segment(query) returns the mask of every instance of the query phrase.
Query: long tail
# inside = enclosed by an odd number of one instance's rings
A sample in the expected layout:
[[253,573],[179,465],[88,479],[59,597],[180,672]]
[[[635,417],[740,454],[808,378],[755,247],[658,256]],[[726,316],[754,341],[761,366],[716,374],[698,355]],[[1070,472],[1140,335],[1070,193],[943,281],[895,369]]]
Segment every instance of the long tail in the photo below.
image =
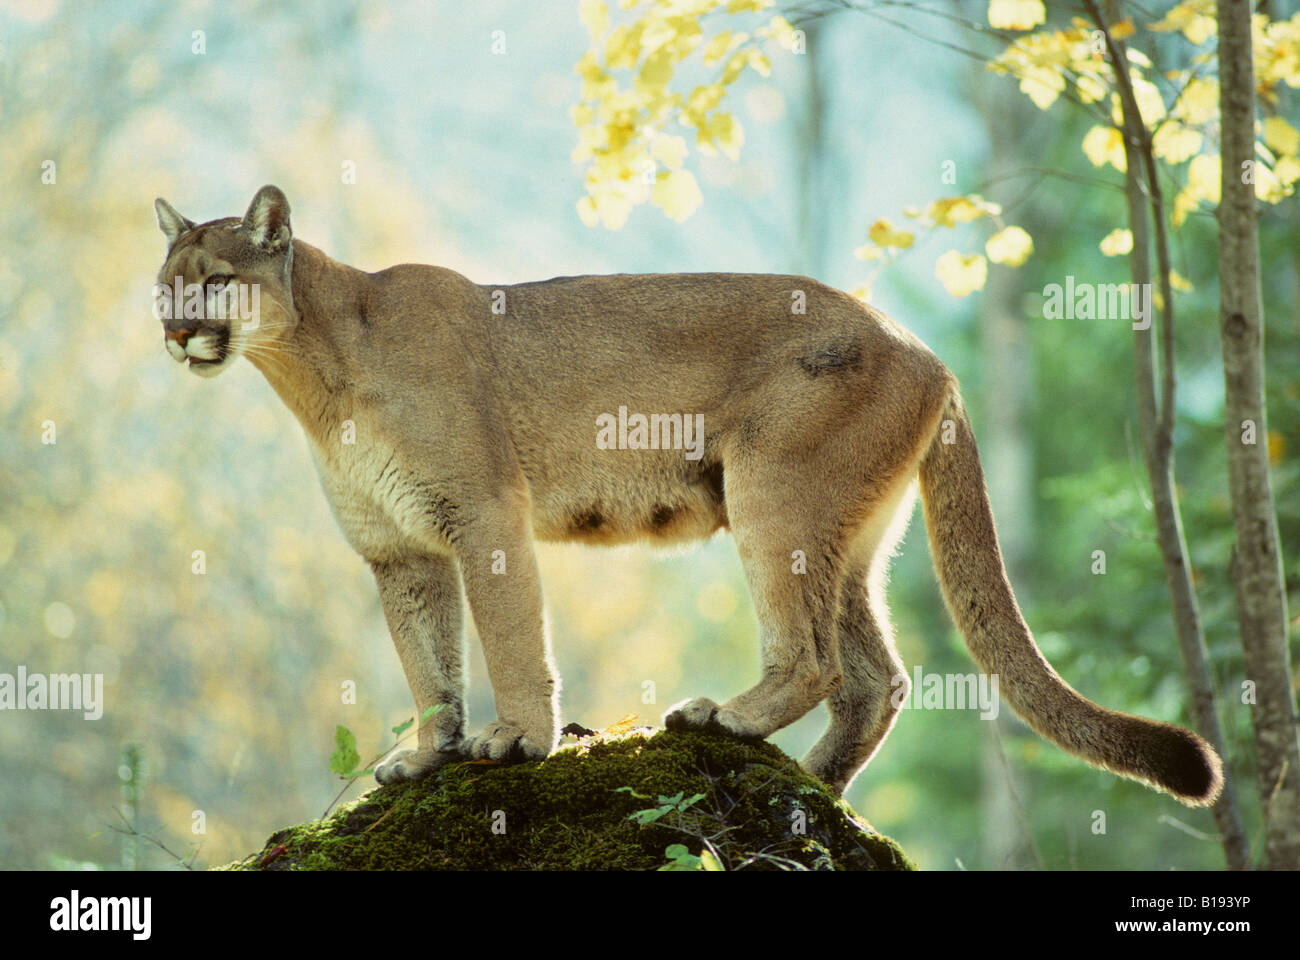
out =
[[1222,762],[1212,747],[1199,736],[1181,727],[1103,708],[1080,695],[1059,676],[1039,651],[1018,607],[1006,575],[972,429],[955,388],[950,393],[940,427],[919,468],[926,526],[936,569],[946,603],[977,664],[985,673],[998,675],[1000,691],[1014,709],[1036,732],[1087,762],[1168,793],[1191,807],[1214,804],[1222,787]]

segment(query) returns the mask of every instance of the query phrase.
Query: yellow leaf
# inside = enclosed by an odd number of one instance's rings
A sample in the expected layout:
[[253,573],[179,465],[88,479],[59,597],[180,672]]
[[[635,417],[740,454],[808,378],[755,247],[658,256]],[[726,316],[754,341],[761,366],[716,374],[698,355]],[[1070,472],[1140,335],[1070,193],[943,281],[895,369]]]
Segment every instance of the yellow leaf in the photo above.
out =
[[850,291],[850,295],[864,302],[868,302],[871,294],[871,288],[869,284],[864,284]]
[[657,134],[651,142],[650,149],[652,157],[661,165],[671,170],[680,169],[689,150],[684,139],[679,136],[664,134]]
[[673,23],[671,18],[663,19],[656,17],[651,17],[643,21],[644,29],[641,39],[643,51],[648,54],[658,51],[673,40],[678,33],[677,24]]
[[1133,242],[1131,230],[1117,228],[1109,233],[1099,244],[1101,252],[1107,256],[1118,256],[1131,253]]
[[1282,156],[1274,167],[1274,174],[1283,185],[1289,187],[1296,183],[1300,178],[1300,160],[1295,156]]
[[1271,169],[1261,162],[1256,162],[1254,166],[1254,191],[1257,198],[1271,204],[1277,204],[1292,192],[1285,187]]
[[1293,155],[1300,153],[1300,132],[1281,116],[1270,116],[1263,121],[1263,138],[1265,143],[1278,154]]
[[[1163,100],[1158,88],[1144,77],[1134,68],[1131,72],[1131,85],[1141,118],[1146,126],[1151,126],[1165,117],[1166,111]],[[1112,99],[1112,120],[1117,127],[1123,127],[1123,113],[1120,99],[1117,93]]]
[[1170,270],[1170,285],[1172,289],[1182,292],[1190,292],[1194,290],[1194,286],[1191,282],[1176,271]]
[[665,50],[661,50],[647,57],[638,78],[639,83],[646,87],[660,87],[666,85],[673,75],[673,59],[671,53]]
[[1196,78],[1189,82],[1178,99],[1172,111],[1172,116],[1190,124],[1204,124],[1214,119],[1218,113],[1219,90],[1217,80],[1212,78]]
[[950,250],[937,259],[935,266],[935,274],[950,295],[956,297],[964,297],[975,291],[982,289],[987,277],[987,262],[983,256],[978,254],[966,256],[955,250]]
[[620,26],[615,29],[606,42],[605,49],[605,62],[608,69],[631,68],[635,65],[640,56],[643,25],[639,23],[632,26]]
[[660,173],[653,188],[652,199],[670,218],[679,223],[690,217],[702,203],[703,198],[697,182],[692,173],[683,169]]
[[609,230],[614,231],[621,230],[630,216],[634,202],[626,196],[611,192],[602,196],[596,203],[602,224]]
[[961,195],[943,198],[930,202],[926,212],[937,226],[953,227],[958,223],[966,223],[988,215],[998,215],[1001,211],[1000,206],[986,201],[979,194]]
[[609,11],[603,0],[581,0],[579,8],[579,20],[586,27],[593,42],[603,36],[609,25]]
[[1203,142],[1203,136],[1199,131],[1183,125],[1175,120],[1169,120],[1160,126],[1152,140],[1152,145],[1155,155],[1173,164],[1183,163],[1199,151]]
[[882,247],[907,248],[911,247],[914,241],[914,234],[909,232],[896,230],[888,219],[880,219],[873,224],[869,230],[869,237],[872,242]]
[[1036,26],[1045,22],[1045,8],[1042,0],[990,0],[988,11],[989,25],[997,29],[1020,30],[1029,30]]
[[1082,103],[1092,103],[1101,99],[1109,89],[1108,85],[1099,78],[1090,74],[1082,74],[1076,77],[1076,88]]
[[986,243],[986,253],[993,262],[1015,267],[1021,266],[1033,252],[1033,242],[1031,236],[1019,226],[1010,226],[990,237]]
[[1217,32],[1217,26],[1213,14],[1215,4],[1213,0],[1190,0],[1190,2],[1181,3],[1172,8],[1163,19],[1149,25],[1148,30],[1163,32],[1181,31],[1192,44],[1200,45]]
[[635,722],[639,716],[635,714],[629,714],[614,723],[598,732],[597,736],[605,736],[618,735],[632,730],[635,726]]
[[1195,198],[1217,206],[1220,201],[1221,183],[1221,163],[1219,155],[1201,154],[1193,158],[1188,170],[1188,189]]
[[1199,208],[1199,202],[1195,192],[1189,188],[1185,188],[1176,195],[1171,220],[1173,226],[1178,227],[1182,226],[1189,214]]
[[728,60],[719,78],[718,82],[723,85],[729,85],[737,79],[748,62],[748,57],[744,51],[736,51]]
[[1286,440],[1284,435],[1277,431],[1269,430],[1267,434],[1267,453],[1270,466],[1277,466],[1285,456],[1286,448]]
[[584,225],[588,227],[594,227],[598,223],[600,218],[594,198],[590,196],[583,196],[577,202],[577,212]]
[[705,45],[701,55],[705,66],[713,66],[731,51],[733,38],[731,32],[727,30],[717,35]]
[[1020,90],[1031,99],[1040,110],[1045,110],[1053,104],[1065,87],[1065,79],[1059,69],[1039,66],[1029,66],[1024,69],[1021,75]]
[[698,128],[697,145],[702,153],[709,155],[715,155],[715,147],[721,149],[724,154],[734,161],[738,160],[740,148],[744,141],[743,127],[729,112],[716,111]]
[[757,12],[774,5],[775,0],[729,0],[727,7],[727,13],[748,12]]
[[690,121],[690,125],[701,126],[704,121],[704,114],[718,106],[725,94],[723,87],[719,82],[705,86],[697,86],[690,95],[684,108],[684,117]]
[[1121,132],[1113,127],[1093,126],[1085,136],[1082,145],[1083,152],[1094,166],[1102,166],[1108,162],[1118,170],[1122,172],[1126,170],[1126,158]]
[[1123,40],[1129,38],[1135,33],[1135,26],[1131,20],[1126,19],[1115,23],[1110,28],[1111,37],[1117,40]]
[[756,31],[759,35],[773,38],[783,49],[791,50],[794,46],[795,29],[783,16],[777,15],[772,18],[768,26],[760,28]]

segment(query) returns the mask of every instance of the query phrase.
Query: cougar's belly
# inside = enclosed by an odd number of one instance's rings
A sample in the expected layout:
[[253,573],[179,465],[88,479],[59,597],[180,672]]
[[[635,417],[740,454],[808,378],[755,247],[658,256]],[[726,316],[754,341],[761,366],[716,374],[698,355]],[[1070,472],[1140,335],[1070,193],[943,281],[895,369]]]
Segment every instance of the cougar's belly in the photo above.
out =
[[704,538],[727,525],[721,465],[707,463],[658,471],[646,471],[635,477],[616,474],[606,470],[592,470],[558,482],[542,480],[531,484],[534,535],[539,539],[550,541],[573,541],[609,545],[644,540],[668,543]]

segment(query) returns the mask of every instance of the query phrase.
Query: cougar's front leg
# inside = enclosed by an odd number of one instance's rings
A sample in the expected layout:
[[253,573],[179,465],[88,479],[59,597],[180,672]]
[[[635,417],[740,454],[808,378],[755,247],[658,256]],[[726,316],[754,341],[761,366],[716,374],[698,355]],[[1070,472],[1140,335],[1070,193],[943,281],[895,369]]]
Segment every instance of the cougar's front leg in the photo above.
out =
[[467,599],[480,637],[499,718],[466,743],[463,752],[469,757],[502,761],[543,758],[553,750],[558,738],[557,700],[558,684],[545,636],[540,581],[531,541],[526,497],[510,495],[474,510],[472,521],[466,524],[455,542]]
[[455,561],[450,557],[428,556],[372,565],[386,619],[420,716],[433,705],[442,707],[419,726],[417,749],[400,751],[387,758],[375,768],[375,779],[384,784],[420,777],[445,764],[459,760],[466,716],[463,622],[459,582]]

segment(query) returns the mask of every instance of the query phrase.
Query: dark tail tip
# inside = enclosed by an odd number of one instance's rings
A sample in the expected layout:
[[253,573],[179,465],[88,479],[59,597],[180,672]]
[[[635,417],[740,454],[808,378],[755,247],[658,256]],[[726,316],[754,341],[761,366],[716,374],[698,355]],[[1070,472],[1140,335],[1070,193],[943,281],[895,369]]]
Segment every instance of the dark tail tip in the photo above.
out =
[[1189,806],[1199,807],[1213,804],[1218,798],[1223,786],[1222,760],[1207,742],[1192,732],[1172,725],[1162,724],[1158,735],[1153,766],[1157,767],[1154,778],[1159,786]]

